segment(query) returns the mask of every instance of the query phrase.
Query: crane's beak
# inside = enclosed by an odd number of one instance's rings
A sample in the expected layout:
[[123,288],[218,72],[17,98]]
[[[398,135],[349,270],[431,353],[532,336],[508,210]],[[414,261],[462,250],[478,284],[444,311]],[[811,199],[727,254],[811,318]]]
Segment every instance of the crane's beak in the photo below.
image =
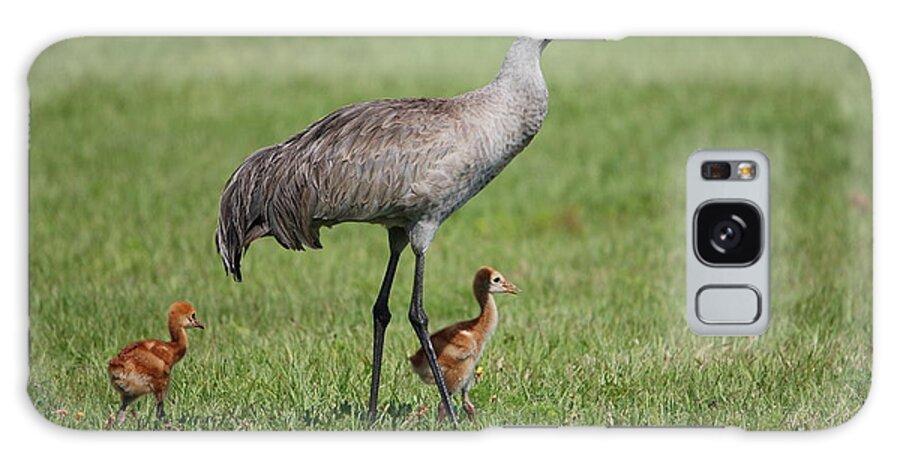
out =
[[515,295],[521,292],[521,289],[519,288],[514,284],[508,281],[504,281],[502,285],[503,288],[506,293],[509,293]]
[[192,322],[192,327],[197,328],[202,330],[205,329],[205,325],[201,322],[198,320],[194,319]]

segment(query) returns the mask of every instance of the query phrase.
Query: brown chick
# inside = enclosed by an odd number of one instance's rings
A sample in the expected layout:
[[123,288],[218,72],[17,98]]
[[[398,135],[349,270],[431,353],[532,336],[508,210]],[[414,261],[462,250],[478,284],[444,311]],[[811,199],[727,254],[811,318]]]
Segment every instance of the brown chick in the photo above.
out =
[[133,343],[122,349],[108,364],[108,374],[113,387],[121,395],[121,406],[117,415],[117,422],[124,421],[127,406],[141,396],[153,392],[157,402],[157,417],[161,419],[165,417],[163,400],[169,385],[172,367],[184,357],[188,347],[186,328],[194,328],[205,329],[204,325],[196,318],[196,310],[189,303],[180,301],[172,304],[168,311],[168,327],[172,342],[165,342],[157,340],[145,340]]
[[[480,315],[473,319],[457,323],[431,334],[431,340],[450,395],[461,392],[463,405],[470,419],[474,418],[476,410],[467,395],[473,384],[475,367],[481,356],[487,343],[497,326],[498,315],[493,293],[506,293],[517,294],[520,290],[513,284],[505,279],[500,273],[489,267],[483,267],[476,273],[473,285],[474,295],[481,309]],[[421,349],[409,358],[414,370],[425,383],[434,384],[434,378],[424,353]],[[442,404],[439,410],[439,418],[443,419],[447,413]]]

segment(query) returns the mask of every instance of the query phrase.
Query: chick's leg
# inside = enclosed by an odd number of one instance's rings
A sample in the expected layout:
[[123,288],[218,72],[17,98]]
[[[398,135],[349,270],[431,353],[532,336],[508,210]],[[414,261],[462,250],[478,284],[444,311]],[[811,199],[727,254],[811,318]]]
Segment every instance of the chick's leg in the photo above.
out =
[[164,397],[165,393],[163,392],[156,392],[155,395],[157,401],[156,406],[156,412],[157,418],[161,420],[165,419],[166,415],[163,404]]
[[126,415],[126,409],[134,400],[136,398],[128,395],[122,395],[121,400],[121,404],[116,417],[116,422],[121,423],[125,421]]
[[470,420],[474,420],[476,413],[476,409],[473,404],[470,400],[468,394],[469,389],[467,385],[462,391],[463,403],[463,407],[467,414]]

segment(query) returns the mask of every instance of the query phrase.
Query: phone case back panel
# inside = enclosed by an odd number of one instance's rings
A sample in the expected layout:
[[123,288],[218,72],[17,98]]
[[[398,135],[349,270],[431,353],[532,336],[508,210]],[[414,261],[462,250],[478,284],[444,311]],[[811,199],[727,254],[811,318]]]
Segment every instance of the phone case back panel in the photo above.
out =
[[[609,426],[736,426],[757,431],[831,428],[852,418],[866,398],[872,374],[872,112],[869,79],[856,53],[834,41],[810,38],[656,38],[614,40],[523,41],[514,53],[513,38],[79,38],[53,44],[37,58],[30,72],[29,231],[29,394],[36,410],[53,423],[76,429],[147,430],[452,430],[452,419],[442,419],[439,392],[414,328],[427,314],[427,328],[462,431],[502,425]],[[769,157],[771,212],[771,318],[765,334],[753,337],[700,337],[685,321],[685,161],[698,148],[758,149]],[[378,395],[370,411],[374,332],[385,327]],[[383,289],[392,246],[399,251],[389,299]]]

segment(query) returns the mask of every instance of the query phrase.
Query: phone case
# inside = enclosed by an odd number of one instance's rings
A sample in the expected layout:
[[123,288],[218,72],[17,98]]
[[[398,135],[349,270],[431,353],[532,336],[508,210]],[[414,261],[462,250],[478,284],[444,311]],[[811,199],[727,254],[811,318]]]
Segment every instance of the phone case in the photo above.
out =
[[[749,430],[810,430],[842,425],[860,409],[870,387],[872,352],[872,100],[866,67],[852,49],[828,39],[793,37],[637,37],[614,41],[511,38],[139,38],[87,37],[56,42],[37,57],[29,74],[29,397],[40,415],[63,427],[91,430],[476,430],[494,426],[734,426]],[[768,157],[771,276],[768,326],[760,336],[703,336],[693,333],[685,316],[686,288],[685,167],[690,154],[703,148],[760,150]]]

